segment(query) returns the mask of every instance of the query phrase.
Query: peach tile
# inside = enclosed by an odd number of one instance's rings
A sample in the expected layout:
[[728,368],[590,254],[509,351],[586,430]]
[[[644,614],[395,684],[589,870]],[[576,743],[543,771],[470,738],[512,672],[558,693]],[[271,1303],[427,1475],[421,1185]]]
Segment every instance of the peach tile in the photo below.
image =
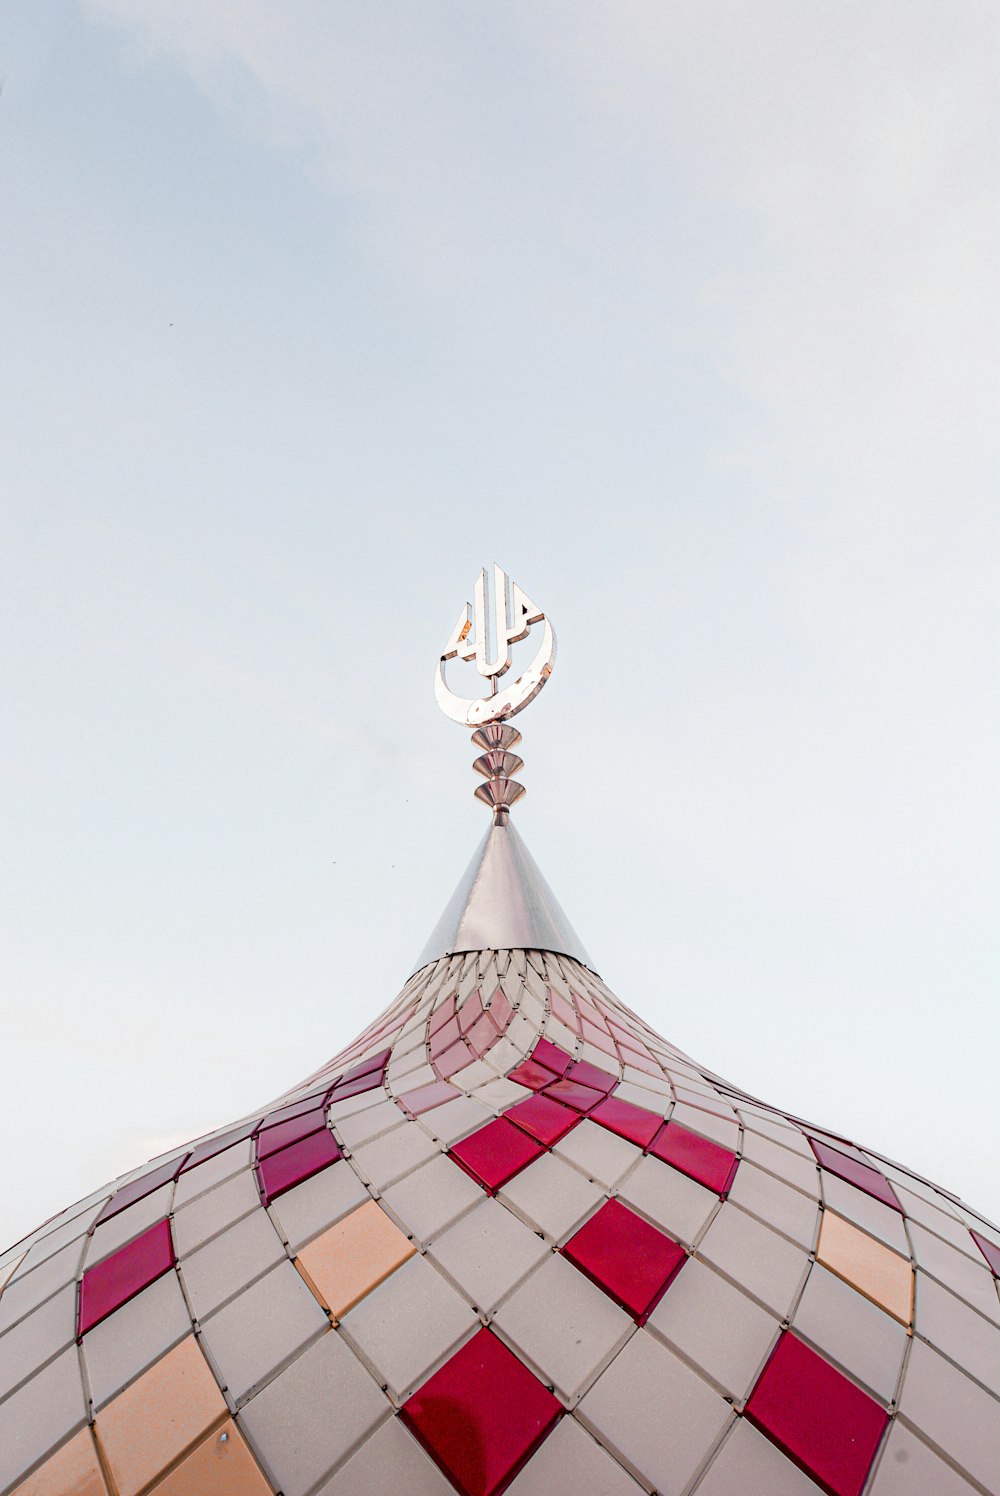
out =
[[390,1219],[375,1201],[368,1201],[303,1248],[298,1255],[297,1264],[304,1278],[320,1302],[337,1318],[341,1317],[415,1253],[416,1248]]
[[14,1491],[13,1496],[107,1496],[107,1487],[102,1473],[90,1428],[84,1428],[77,1433]]
[[875,1303],[906,1325],[912,1320],[913,1272],[909,1261],[831,1210],[825,1209],[823,1216],[817,1254],[817,1260]]
[[234,1422],[229,1418],[221,1427],[215,1429],[163,1480],[152,1489],[149,1496],[190,1496],[194,1493],[209,1493],[213,1496],[272,1496],[272,1488],[261,1472]]
[[100,1411],[96,1420],[96,1434],[106,1462],[118,1486],[120,1496],[134,1496],[189,1448],[226,1410],[226,1404],[194,1336],[185,1339]]

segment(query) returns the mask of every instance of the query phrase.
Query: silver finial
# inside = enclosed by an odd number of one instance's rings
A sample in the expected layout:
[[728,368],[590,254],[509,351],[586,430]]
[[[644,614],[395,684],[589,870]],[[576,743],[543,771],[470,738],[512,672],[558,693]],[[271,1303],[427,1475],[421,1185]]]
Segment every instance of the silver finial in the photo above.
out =
[[[495,823],[501,821],[526,790],[511,777],[523,767],[523,760],[509,750],[520,741],[521,734],[505,722],[532,701],[552,673],[557,642],[550,622],[518,585],[494,563],[492,597],[488,597],[488,575],[484,567],[475,585],[474,603],[463,608],[440,659],[435,678],[435,694],[439,706],[450,719],[474,729],[472,743],[484,750],[472,767],[487,780],[475,790],[475,796],[493,810]],[[490,687],[483,697],[466,698],[455,694],[446,683],[446,662],[456,658],[473,664]],[[527,637],[533,626],[542,624],[541,641],[529,666],[511,684],[499,685],[512,666],[511,646]]]

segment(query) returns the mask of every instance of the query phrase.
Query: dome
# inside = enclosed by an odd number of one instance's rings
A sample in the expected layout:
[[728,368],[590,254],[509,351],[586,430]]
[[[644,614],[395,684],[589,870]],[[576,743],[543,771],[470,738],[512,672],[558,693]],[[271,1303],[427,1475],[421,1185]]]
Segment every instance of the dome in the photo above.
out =
[[509,811],[522,792],[512,717],[547,680],[555,653],[550,624],[500,572],[493,596],[509,645],[543,624],[541,648],[526,672],[486,700],[462,707],[446,685],[443,663],[485,639],[486,574],[443,655],[437,693],[448,714],[472,726],[491,825],[403,990],[350,1047],[290,1091],[225,1128],[149,1163],[73,1205],[0,1257],[0,1492],[29,1496],[405,1496],[816,1496],[945,1496],[1000,1491],[1000,1232],[954,1196],[871,1149],[751,1097],[660,1037],[604,983],[514,828]]

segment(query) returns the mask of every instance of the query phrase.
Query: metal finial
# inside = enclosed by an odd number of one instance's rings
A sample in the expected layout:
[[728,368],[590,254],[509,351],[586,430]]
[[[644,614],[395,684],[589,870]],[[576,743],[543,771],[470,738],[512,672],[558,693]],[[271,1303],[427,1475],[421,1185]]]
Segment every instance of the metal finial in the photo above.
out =
[[[476,788],[475,796],[494,811],[494,823],[500,823],[526,790],[513,777],[523,766],[523,760],[509,750],[520,741],[521,734],[505,722],[531,702],[552,673],[557,642],[550,622],[518,585],[494,563],[492,594],[490,598],[486,568],[482,569],[474,590],[474,602],[463,607],[437,667],[434,690],[439,706],[450,719],[474,729],[472,743],[484,750],[472,766],[487,781]],[[446,662],[457,658],[473,664],[490,687],[483,697],[461,697],[449,688],[446,677]],[[527,637],[533,626],[542,624],[541,641],[529,666],[517,678],[502,687],[500,683],[512,665],[511,646]]]

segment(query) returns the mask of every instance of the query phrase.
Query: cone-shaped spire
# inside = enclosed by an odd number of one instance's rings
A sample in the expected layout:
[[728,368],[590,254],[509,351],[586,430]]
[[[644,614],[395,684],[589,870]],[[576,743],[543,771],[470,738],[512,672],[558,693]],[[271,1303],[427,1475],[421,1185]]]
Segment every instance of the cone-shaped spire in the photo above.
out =
[[543,950],[572,957],[591,969],[591,961],[518,832],[506,815],[490,826],[422,952],[415,971],[438,958],[460,952],[514,948]]

